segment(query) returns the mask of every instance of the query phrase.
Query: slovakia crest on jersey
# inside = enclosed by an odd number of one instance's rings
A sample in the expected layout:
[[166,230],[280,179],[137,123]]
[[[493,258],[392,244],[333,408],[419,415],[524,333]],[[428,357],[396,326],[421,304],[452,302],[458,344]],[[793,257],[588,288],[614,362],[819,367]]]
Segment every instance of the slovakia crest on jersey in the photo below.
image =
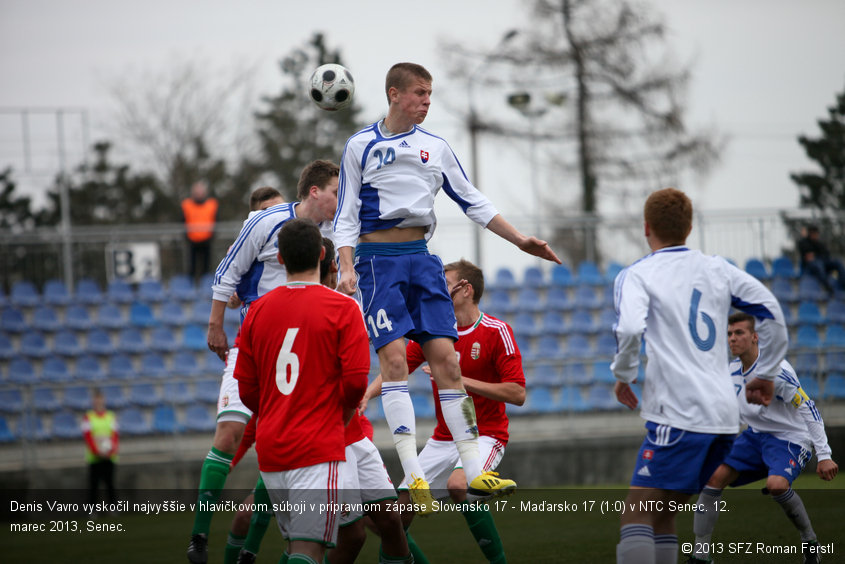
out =
[[471,348],[471,355],[472,359],[477,360],[479,359],[480,355],[480,343],[478,342],[474,342]]
[[642,458],[645,460],[652,460],[654,456],[654,451],[650,449],[646,449],[643,451]]
[[422,150],[420,152],[420,156],[422,163],[427,163],[429,159],[429,152]]

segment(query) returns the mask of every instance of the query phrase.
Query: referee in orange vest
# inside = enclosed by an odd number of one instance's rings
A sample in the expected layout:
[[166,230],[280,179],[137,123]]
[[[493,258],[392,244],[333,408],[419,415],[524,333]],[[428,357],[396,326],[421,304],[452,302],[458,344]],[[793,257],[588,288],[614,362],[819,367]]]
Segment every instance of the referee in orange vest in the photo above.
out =
[[181,206],[185,224],[190,254],[190,263],[188,275],[196,279],[209,271],[211,248],[218,211],[218,203],[216,199],[208,196],[208,189],[206,183],[198,180],[191,188],[191,196],[182,201]]

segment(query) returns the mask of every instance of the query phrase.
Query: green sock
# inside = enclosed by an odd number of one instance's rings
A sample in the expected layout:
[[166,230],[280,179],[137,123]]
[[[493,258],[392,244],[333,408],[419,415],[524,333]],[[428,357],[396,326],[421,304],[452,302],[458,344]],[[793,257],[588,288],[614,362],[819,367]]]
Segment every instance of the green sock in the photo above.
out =
[[227,543],[224,550],[224,564],[236,564],[238,559],[239,554],[244,545],[244,540],[246,537],[233,534],[235,533],[230,532],[227,539]]
[[479,509],[484,506],[480,504],[471,504],[464,502],[462,512],[472,534],[483,553],[489,562],[497,564],[505,564],[506,560],[503,549],[502,543],[494,522],[492,515],[488,509]]
[[284,551],[281,556],[277,564],[287,564],[289,559],[289,555],[287,551]]
[[394,557],[386,556],[382,551],[380,546],[379,548],[379,564],[416,564],[417,561],[412,557],[411,552],[407,556],[401,557]]
[[[259,477],[253,492],[256,509],[253,513],[251,517],[249,530],[244,545],[244,550],[257,555],[262,541],[268,527],[274,516],[272,509],[272,504],[262,478]],[[268,511],[258,511],[260,507],[265,507]]]
[[405,533],[407,541],[408,546],[411,554],[414,558],[415,564],[430,564],[427,558],[410,534],[406,529]]
[[213,511],[201,507],[206,504],[216,504],[219,500],[228,474],[230,469],[229,465],[234,455],[226,454],[213,447],[203,463],[198,491],[198,500],[192,534],[208,534],[210,529],[210,523],[213,516]]

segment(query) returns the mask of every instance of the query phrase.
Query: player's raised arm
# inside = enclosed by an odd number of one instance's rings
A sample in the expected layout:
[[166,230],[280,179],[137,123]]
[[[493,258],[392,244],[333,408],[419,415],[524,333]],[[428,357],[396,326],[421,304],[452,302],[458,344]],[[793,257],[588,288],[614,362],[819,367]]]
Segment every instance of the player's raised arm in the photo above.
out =
[[526,236],[521,233],[500,214],[498,214],[486,225],[489,230],[515,245],[521,250],[529,254],[559,264],[563,263],[545,241],[533,236]]

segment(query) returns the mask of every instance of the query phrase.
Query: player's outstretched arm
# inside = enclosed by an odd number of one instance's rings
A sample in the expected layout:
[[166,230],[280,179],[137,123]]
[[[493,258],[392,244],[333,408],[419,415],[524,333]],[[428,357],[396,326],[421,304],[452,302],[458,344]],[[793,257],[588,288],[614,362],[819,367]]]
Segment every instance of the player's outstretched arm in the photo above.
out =
[[838,474],[838,464],[831,459],[818,461],[816,471],[820,478],[826,481],[830,481]]
[[216,300],[212,300],[212,310],[210,314],[207,333],[207,343],[210,350],[217,354],[219,358],[225,362],[227,353],[229,349],[228,344],[227,337],[223,328],[224,315],[227,302]]
[[533,236],[526,236],[521,233],[500,214],[498,214],[485,226],[491,231],[499,236],[515,245],[524,252],[561,265],[561,261],[550,247],[547,242],[539,239]]

